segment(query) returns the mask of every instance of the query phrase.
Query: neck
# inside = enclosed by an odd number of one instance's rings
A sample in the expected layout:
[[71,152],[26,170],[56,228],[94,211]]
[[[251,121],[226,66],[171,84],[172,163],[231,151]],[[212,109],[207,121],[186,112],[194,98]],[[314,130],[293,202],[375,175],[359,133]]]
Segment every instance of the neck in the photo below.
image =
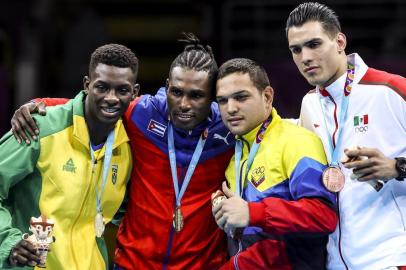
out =
[[90,141],[91,141],[93,145],[98,145],[105,142],[109,134],[113,129],[114,131],[114,125],[113,127],[109,127],[101,125],[94,123],[94,121],[88,121],[88,119],[86,119],[87,125],[89,132]]
[[87,107],[86,105],[85,108],[85,117],[86,123],[89,133],[90,140],[94,145],[98,145],[105,142],[109,133],[113,130],[114,130],[115,125],[108,125],[101,123],[92,117],[92,115],[88,112]]
[[339,64],[336,72],[327,82],[322,85],[319,86],[321,87],[327,87],[333,83],[344,74],[347,72],[347,57],[344,53],[343,55],[339,60]]

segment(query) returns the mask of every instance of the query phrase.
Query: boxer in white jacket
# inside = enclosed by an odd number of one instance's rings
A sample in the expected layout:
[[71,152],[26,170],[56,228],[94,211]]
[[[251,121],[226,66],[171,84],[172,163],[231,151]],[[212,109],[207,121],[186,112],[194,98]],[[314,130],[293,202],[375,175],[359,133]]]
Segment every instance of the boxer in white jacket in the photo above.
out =
[[[340,187],[340,175],[334,179],[342,190],[338,192],[339,222],[335,231],[329,238],[327,269],[340,270],[346,269],[379,270],[406,269],[406,183],[404,179],[406,175],[406,79],[400,76],[369,68],[357,54],[345,55],[346,37],[341,31],[340,24],[334,11],[324,5],[317,3],[302,3],[291,12],[287,21],[286,32],[292,57],[300,72],[311,85],[316,87],[303,98],[299,123],[319,135],[323,142],[329,163],[344,173]],[[346,158],[351,160],[343,164],[339,161]]]

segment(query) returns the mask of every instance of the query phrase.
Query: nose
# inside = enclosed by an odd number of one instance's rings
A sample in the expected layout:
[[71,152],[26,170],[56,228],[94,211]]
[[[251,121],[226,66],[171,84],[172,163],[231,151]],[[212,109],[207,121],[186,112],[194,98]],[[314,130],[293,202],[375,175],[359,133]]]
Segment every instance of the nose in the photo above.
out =
[[231,115],[235,114],[236,113],[238,109],[237,102],[234,100],[230,98],[227,103],[227,113]]
[[302,62],[305,64],[307,64],[311,63],[313,59],[311,58],[313,57],[312,50],[308,48],[304,47],[302,50],[301,54]]
[[117,94],[115,90],[116,89],[110,89],[106,94],[105,98],[104,98],[106,102],[111,103],[109,104],[114,104],[118,102],[119,100],[117,96]]
[[181,98],[180,102],[180,106],[179,106],[182,111],[186,111],[190,109],[191,107],[190,101],[188,97],[185,95]]

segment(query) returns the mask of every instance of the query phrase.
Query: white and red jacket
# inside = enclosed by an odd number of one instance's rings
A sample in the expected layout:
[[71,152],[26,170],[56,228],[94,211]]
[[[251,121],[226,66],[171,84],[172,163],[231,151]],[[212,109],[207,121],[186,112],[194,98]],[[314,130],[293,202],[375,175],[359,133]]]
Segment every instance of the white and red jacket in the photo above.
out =
[[[393,179],[387,182],[379,192],[367,183],[351,180],[351,170],[342,168],[346,177],[345,185],[338,197],[340,219],[335,231],[330,237],[328,245],[328,256],[327,269],[337,270],[350,269],[375,270],[406,265],[406,181],[398,181]],[[347,115],[344,125],[341,152],[346,148],[353,146],[377,148],[387,156],[392,158],[406,155],[406,79],[400,76],[369,68],[357,54],[355,54],[355,78],[349,100]],[[300,119],[300,124],[318,134],[322,140],[329,161],[331,161],[331,153],[325,126],[337,142],[340,114],[346,74],[344,74],[326,89],[311,91],[303,98]],[[323,111],[325,116],[323,120]]]

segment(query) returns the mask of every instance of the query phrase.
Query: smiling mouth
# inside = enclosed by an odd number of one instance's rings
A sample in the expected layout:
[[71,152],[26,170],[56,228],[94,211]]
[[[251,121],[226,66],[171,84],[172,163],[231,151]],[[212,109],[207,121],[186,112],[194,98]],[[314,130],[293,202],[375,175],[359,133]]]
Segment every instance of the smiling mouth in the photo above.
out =
[[190,120],[195,117],[193,116],[195,115],[189,114],[181,114],[177,113],[176,115],[175,113],[175,117],[179,119],[179,120],[186,121]]
[[104,114],[107,115],[111,116],[115,116],[119,113],[120,109],[118,108],[102,107],[101,109]]

